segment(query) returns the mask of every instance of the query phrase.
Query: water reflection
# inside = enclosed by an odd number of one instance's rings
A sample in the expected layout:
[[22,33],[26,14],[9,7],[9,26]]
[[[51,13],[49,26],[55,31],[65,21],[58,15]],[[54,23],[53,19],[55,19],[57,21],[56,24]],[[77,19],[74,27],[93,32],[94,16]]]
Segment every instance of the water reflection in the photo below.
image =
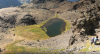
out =
[[42,26],[40,27],[45,31],[46,29],[46,34],[51,37],[53,37],[60,34],[64,31],[65,31],[66,23],[67,22],[65,22],[61,19],[57,18],[53,18],[55,19],[51,19],[46,23]]

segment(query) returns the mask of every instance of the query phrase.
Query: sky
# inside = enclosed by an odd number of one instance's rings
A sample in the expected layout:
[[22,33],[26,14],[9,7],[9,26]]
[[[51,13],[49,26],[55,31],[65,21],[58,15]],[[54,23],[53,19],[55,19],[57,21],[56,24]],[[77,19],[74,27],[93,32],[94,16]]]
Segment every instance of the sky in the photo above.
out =
[[67,0],[72,2],[76,1],[80,1],[78,0]]

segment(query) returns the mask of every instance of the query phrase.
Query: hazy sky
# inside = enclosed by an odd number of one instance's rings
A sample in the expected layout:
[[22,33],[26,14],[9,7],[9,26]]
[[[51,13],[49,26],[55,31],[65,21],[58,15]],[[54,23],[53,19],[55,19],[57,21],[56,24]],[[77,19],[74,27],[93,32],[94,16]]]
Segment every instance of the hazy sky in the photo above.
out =
[[80,1],[78,0],[67,0],[72,2],[76,1]]

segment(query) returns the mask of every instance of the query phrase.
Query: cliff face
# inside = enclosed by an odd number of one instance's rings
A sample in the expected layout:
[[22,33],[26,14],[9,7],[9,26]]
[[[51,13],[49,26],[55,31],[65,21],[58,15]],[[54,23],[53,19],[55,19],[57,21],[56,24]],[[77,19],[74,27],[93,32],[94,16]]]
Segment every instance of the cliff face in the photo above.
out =
[[[80,13],[81,15],[77,18],[79,19],[75,19],[73,22],[73,31],[72,31],[74,35],[72,36],[71,40],[73,40],[77,39],[76,40],[80,39],[79,38],[79,36],[81,40],[79,40],[80,41],[83,41],[83,37],[85,37],[89,35],[93,35],[97,34],[100,35],[100,28],[99,30],[100,26],[100,7],[99,3],[100,1],[96,0],[84,0],[86,1],[82,0],[74,4],[72,9],[76,11],[76,13]],[[75,44],[77,42],[79,41],[76,41],[74,41]],[[73,41],[72,42],[73,43],[74,42]]]

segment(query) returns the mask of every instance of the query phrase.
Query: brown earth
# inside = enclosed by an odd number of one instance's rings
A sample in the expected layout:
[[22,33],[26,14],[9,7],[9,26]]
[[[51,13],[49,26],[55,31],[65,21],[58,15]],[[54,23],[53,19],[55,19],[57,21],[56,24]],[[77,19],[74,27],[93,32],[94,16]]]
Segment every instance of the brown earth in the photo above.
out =
[[[34,1],[27,5],[23,5],[19,7],[15,7],[0,9],[0,32],[5,33],[8,35],[11,32],[7,30],[10,28],[13,28],[17,26],[21,26],[30,25],[38,24],[55,16],[55,14],[58,14],[60,18],[62,18],[66,20],[71,23],[71,28],[70,30],[65,32],[62,34],[55,37],[50,38],[46,40],[41,41],[38,43],[32,44],[31,41],[28,41],[28,43],[24,42],[17,43],[15,44],[23,45],[27,45],[31,47],[45,47],[43,46],[55,48],[60,48],[71,49],[67,47],[71,45],[73,45],[77,46],[77,45],[81,43],[85,43],[85,41],[89,39],[88,36],[89,35],[93,35],[98,34],[99,36],[100,30],[100,15],[99,17],[100,13],[100,7],[99,3],[100,1],[98,0],[81,0],[77,2],[73,2],[73,3],[67,1],[61,0],[52,1],[54,0],[47,1],[45,0],[34,0]],[[10,39],[8,37],[9,41],[8,43],[11,43],[14,39]],[[84,46],[84,44],[82,45],[80,45],[80,47]],[[3,40],[4,41],[6,38],[3,39]],[[4,35],[5,37],[7,36],[5,35]],[[74,51],[76,50],[71,50]],[[9,40],[13,40],[11,41]],[[6,40],[5,42],[7,42]],[[78,48],[77,50],[79,50]],[[32,45],[29,45],[30,44]]]

